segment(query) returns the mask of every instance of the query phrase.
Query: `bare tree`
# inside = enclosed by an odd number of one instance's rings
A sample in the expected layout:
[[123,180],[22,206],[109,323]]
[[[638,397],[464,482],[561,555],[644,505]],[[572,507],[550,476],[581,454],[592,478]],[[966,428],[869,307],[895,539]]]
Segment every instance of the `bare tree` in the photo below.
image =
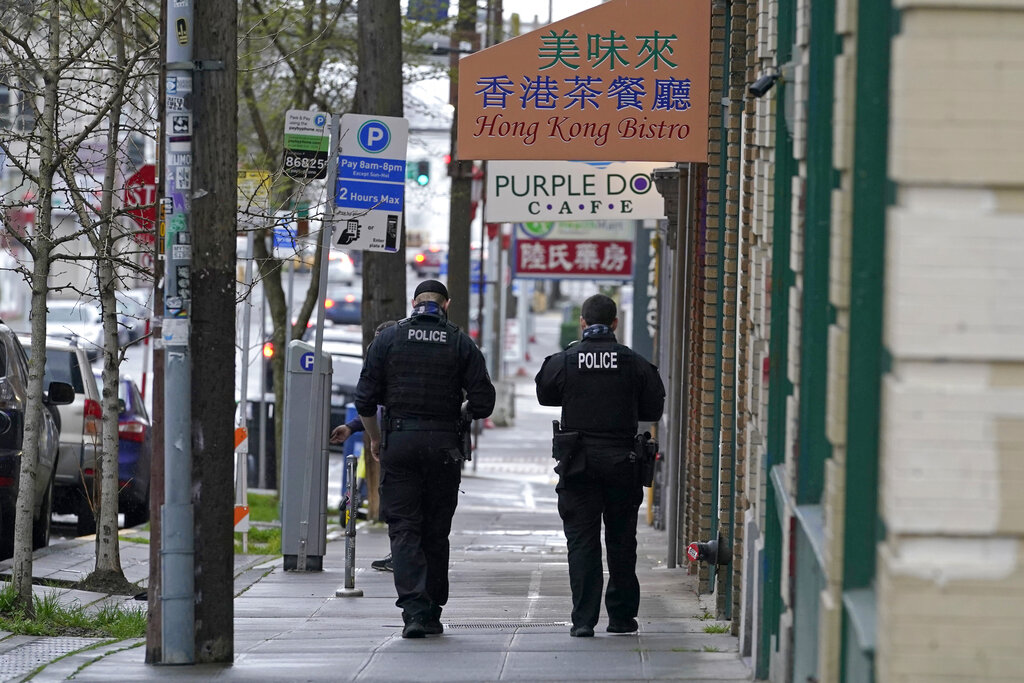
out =
[[[314,109],[331,113],[354,111],[402,116],[403,85],[447,73],[443,68],[430,65],[423,37],[432,34],[446,35],[451,31],[446,22],[402,22],[399,3],[344,0],[304,0],[299,3],[271,6],[263,0],[243,2],[240,20],[239,93],[241,111],[239,133],[240,160],[256,168],[277,169],[282,159],[284,116],[287,109]],[[254,248],[258,272],[268,303],[273,327],[271,341],[279,351],[304,334],[319,296],[320,250],[312,249],[311,284],[289,319],[282,278],[283,263],[265,247],[272,216],[250,214],[250,223],[259,230]],[[402,317],[404,313],[404,244],[401,253],[387,255],[392,268],[384,272],[372,265],[365,294],[379,286],[387,286],[386,300],[395,296],[390,289],[401,287],[397,306],[392,304],[386,314],[371,301],[368,309],[364,298],[364,341],[372,337],[372,329],[385,315]],[[323,224],[325,205],[332,192],[319,181],[299,183],[276,172],[272,205],[289,211],[302,202],[312,207],[309,225]],[[373,76],[360,73],[365,50],[375,50],[387,60],[388,80],[371,87]],[[358,78],[368,91],[389,91],[382,96],[390,101],[387,111],[375,109],[377,102],[368,101],[360,108],[353,105]],[[275,403],[284,406],[284,353],[275,353],[271,360]],[[275,442],[280,455],[284,410],[275,410]],[[364,67],[378,73],[371,55]],[[375,15],[387,14],[386,27]],[[316,234],[309,234],[309,243],[316,244]],[[374,28],[366,30],[363,16]]]
[[[30,120],[18,136],[0,139],[0,147],[21,178],[18,188],[29,191],[21,196],[36,210],[33,230],[22,230],[3,213],[6,228],[14,231],[32,261],[19,266],[30,288],[31,356],[25,436],[16,513],[14,581],[21,606],[30,613],[32,572],[31,533],[34,487],[28,484],[36,480],[45,364],[47,296],[51,289],[52,265],[59,260],[84,261],[92,277],[55,284],[94,297],[93,284],[98,273],[100,289],[111,292],[105,308],[108,326],[105,369],[112,375],[113,400],[108,400],[100,467],[114,477],[113,501],[104,524],[112,537],[103,544],[114,549],[97,556],[97,569],[114,567],[121,574],[116,548],[117,405],[116,398],[118,349],[112,290],[118,266],[139,269],[136,263],[122,254],[118,255],[108,246],[126,232],[115,228],[115,160],[125,87],[149,47],[143,47],[129,58],[125,55],[122,30],[124,3],[71,5],[54,0],[43,0],[27,13],[25,6],[0,10],[0,53],[8,64],[4,79],[18,91]],[[100,204],[96,206],[96,183],[83,160],[84,152],[105,136],[106,157]],[[79,224],[70,230],[58,230],[52,217],[55,194],[71,203]],[[92,243],[93,254],[67,252],[83,237]]]

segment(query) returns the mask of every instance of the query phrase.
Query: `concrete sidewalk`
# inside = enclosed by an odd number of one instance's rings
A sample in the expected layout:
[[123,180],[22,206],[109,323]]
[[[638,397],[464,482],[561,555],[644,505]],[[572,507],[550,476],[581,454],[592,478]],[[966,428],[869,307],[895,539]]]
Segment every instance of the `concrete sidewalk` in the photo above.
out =
[[[515,388],[515,428],[487,429],[464,479],[451,537],[451,597],[442,616],[444,635],[405,641],[391,574],[370,570],[370,562],[388,554],[388,535],[382,526],[361,525],[357,536],[355,585],[365,593],[362,597],[335,597],[335,590],[344,586],[344,538],[336,526],[331,531],[322,573],[283,572],[281,558],[236,556],[233,665],[146,666],[143,641],[106,643],[81,639],[29,639],[13,637],[0,641],[0,681],[28,679],[25,674],[45,664],[32,681],[324,681],[640,681],[645,680],[746,681],[751,673],[737,652],[737,639],[727,632],[730,623],[711,620],[713,600],[696,594],[697,581],[680,568],[666,569],[666,533],[645,525],[641,509],[638,570],[642,592],[638,634],[607,635],[604,614],[593,639],[568,637],[571,604],[565,542],[557,512],[550,456],[550,421],[559,410],[537,406],[531,377],[556,338],[559,319],[549,316],[539,319],[538,343]],[[35,575],[77,581],[92,569],[92,542],[77,540],[49,548],[37,556]],[[133,582],[147,578],[148,545],[121,542],[124,571]],[[65,598],[99,606],[107,596],[66,593]]]
[[[568,637],[570,602],[564,538],[554,506],[554,493],[546,484],[466,476],[452,536],[451,598],[443,616],[444,636],[403,641],[391,574],[369,570],[369,562],[388,553],[386,530],[365,525],[358,532],[356,587],[364,591],[364,597],[337,598],[334,591],[344,585],[344,539],[329,542],[323,573],[283,572],[279,557],[257,569],[261,577],[235,598],[234,666],[146,666],[142,641],[79,644],[93,649],[75,652],[46,666],[32,681],[80,680],[85,681],[196,680],[255,681],[341,681],[654,680],[749,681],[749,672],[736,653],[737,639],[726,633],[715,633],[722,624],[706,618],[712,602],[695,594],[694,581],[681,570],[663,568],[664,534],[645,526],[641,527],[639,573],[643,591],[639,635],[609,635],[601,622],[594,639]],[[39,559],[44,571],[55,572],[62,556],[72,565],[81,562],[81,543],[68,543]],[[126,565],[134,561],[133,544],[125,543]],[[29,680],[20,676],[3,680]]]

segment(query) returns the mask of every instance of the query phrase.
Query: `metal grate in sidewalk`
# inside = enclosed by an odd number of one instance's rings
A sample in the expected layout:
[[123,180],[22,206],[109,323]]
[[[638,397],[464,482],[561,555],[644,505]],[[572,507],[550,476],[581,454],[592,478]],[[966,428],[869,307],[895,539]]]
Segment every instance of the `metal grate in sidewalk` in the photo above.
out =
[[0,681],[8,681],[30,673],[42,665],[53,661],[69,653],[109,640],[101,638],[46,637],[39,637],[0,654]]
[[512,629],[536,627],[562,627],[569,626],[571,622],[565,621],[546,621],[524,620],[502,620],[504,621],[484,622],[454,622],[442,621],[443,624],[446,629]]

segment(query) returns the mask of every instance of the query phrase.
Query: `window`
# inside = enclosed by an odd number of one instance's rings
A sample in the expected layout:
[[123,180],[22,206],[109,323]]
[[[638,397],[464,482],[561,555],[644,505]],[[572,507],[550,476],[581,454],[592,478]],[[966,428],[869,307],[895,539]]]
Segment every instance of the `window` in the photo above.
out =
[[56,381],[65,382],[72,385],[76,393],[85,394],[84,384],[77,356],[74,351],[68,351],[48,349],[44,380],[44,385],[49,387],[49,383]]

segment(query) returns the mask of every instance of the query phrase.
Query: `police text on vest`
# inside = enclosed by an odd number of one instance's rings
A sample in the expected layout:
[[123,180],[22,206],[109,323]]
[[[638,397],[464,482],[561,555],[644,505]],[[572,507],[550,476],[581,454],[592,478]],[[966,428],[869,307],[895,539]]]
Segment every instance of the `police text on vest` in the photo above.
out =
[[411,328],[408,332],[408,340],[439,343],[447,343],[447,330],[432,330]]
[[583,369],[618,369],[618,363],[617,352],[611,351],[603,351],[601,352],[582,352],[578,354],[578,368]]

